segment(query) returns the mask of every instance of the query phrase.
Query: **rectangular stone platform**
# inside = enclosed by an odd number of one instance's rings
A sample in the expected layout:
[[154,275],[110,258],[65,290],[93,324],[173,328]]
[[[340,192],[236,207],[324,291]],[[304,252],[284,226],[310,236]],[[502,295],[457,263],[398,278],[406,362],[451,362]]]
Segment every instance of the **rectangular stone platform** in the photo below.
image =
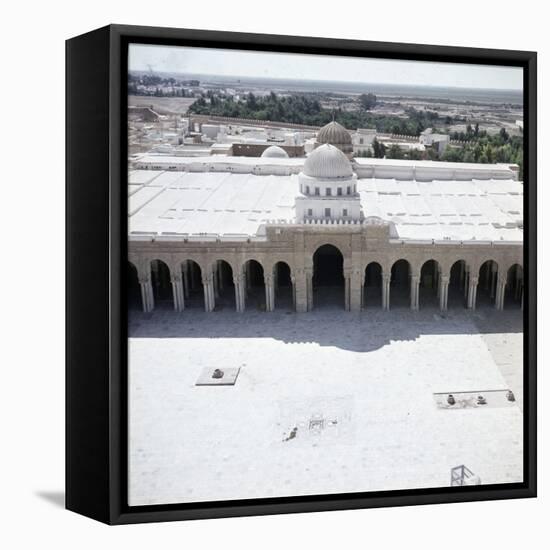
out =
[[200,375],[195,384],[195,386],[234,386],[240,371],[240,367],[220,368],[223,373],[223,376],[218,378],[213,376],[216,368],[208,367],[202,368],[202,370]]

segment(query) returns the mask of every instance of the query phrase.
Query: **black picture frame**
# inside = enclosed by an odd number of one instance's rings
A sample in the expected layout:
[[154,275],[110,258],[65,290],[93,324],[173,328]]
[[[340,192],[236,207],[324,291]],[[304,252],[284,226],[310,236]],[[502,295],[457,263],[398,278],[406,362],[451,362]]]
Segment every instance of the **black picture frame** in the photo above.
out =
[[[535,52],[501,50],[210,31],[202,30],[111,25],[68,40],[66,44],[66,508],[108,524],[116,524],[395,506],[532,497],[536,495],[536,301],[537,56]],[[524,260],[526,284],[524,303],[524,483],[310,496],[300,496],[186,504],[130,507],[126,504],[127,476],[126,348],[127,336],[126,291],[123,266],[127,256],[127,135],[127,51],[129,43],[176,45],[412,60],[516,66],[524,69],[524,135],[526,142],[524,154]]]

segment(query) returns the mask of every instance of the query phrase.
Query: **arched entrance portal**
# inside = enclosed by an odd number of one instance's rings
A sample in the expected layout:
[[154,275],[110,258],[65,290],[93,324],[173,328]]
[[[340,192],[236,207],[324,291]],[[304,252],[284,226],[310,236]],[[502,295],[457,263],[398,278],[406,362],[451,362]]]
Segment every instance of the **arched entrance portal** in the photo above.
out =
[[329,244],[318,247],[313,256],[313,278],[312,282],[313,298],[313,307],[316,309],[322,307],[340,308],[345,309],[345,282],[343,270],[343,256],[338,248]]
[[182,274],[184,290],[185,308],[197,308],[204,309],[204,289],[202,281],[202,273],[199,264],[192,260],[187,260],[182,263]]
[[468,287],[467,277],[466,262],[463,260],[457,260],[452,266],[450,272],[448,295],[448,308],[453,306],[458,307],[466,307],[466,303]]
[[265,284],[263,267],[257,260],[250,260],[245,263],[244,268],[246,284],[246,309],[255,309],[265,311],[266,307],[265,302]]
[[493,260],[486,260],[481,266],[479,270],[479,276],[476,297],[476,307],[484,306],[495,304],[498,272],[498,264]]
[[523,272],[523,268],[518,264],[514,264],[508,269],[507,276],[504,299],[504,307],[508,309],[521,308],[523,305],[523,293],[524,289]]
[[231,266],[226,260],[219,260],[214,263],[214,280],[215,304],[215,309],[216,311],[224,309],[236,309],[235,293],[235,289],[233,277],[233,271]]
[[421,269],[419,285],[419,307],[439,307],[438,287],[439,285],[439,266],[438,262],[432,259],[427,261],[422,265]]
[[135,311],[141,311],[143,307],[141,292],[137,269],[131,262],[128,262],[127,269],[127,304],[128,310]]
[[409,263],[407,260],[401,259],[394,263],[391,269],[390,296],[390,307],[410,307],[410,282],[411,268]]
[[166,263],[161,260],[156,259],[151,261],[151,278],[155,307],[155,309],[173,309],[174,305],[172,287],[170,275],[170,271]]
[[294,309],[293,287],[291,277],[291,271],[289,265],[285,262],[280,261],[276,263],[273,269],[273,280],[275,295],[275,309],[279,309],[290,310]]
[[365,278],[363,292],[363,305],[365,308],[380,307],[382,306],[382,268],[380,264],[376,262],[370,262],[365,269]]

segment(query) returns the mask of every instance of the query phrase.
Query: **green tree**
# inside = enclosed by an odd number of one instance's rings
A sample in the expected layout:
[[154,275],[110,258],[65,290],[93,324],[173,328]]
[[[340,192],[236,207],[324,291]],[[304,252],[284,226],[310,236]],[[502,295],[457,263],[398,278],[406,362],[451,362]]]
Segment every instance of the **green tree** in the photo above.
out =
[[373,154],[375,158],[384,158],[384,157],[386,153],[386,146],[382,143],[380,143],[375,137],[372,144]]
[[359,97],[359,101],[361,106],[364,110],[369,111],[376,105],[377,99],[376,95],[372,93],[368,93],[366,94],[361,94]]

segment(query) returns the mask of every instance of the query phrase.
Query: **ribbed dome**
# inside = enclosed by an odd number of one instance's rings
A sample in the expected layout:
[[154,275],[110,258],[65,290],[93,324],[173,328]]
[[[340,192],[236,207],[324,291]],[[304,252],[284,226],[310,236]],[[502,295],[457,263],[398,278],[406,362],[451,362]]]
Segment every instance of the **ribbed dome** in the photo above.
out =
[[334,146],[329,144],[323,144],[312,151],[307,158],[304,164],[303,173],[307,176],[317,178],[331,179],[336,178],[349,178],[353,176],[352,166],[346,155],[341,150]]
[[345,145],[352,144],[351,136],[347,130],[340,124],[335,121],[332,121],[320,129],[317,136],[317,143],[327,143],[335,145]]
[[278,146],[271,146],[269,147],[268,147],[262,152],[261,157],[264,158],[290,158],[285,150]]

